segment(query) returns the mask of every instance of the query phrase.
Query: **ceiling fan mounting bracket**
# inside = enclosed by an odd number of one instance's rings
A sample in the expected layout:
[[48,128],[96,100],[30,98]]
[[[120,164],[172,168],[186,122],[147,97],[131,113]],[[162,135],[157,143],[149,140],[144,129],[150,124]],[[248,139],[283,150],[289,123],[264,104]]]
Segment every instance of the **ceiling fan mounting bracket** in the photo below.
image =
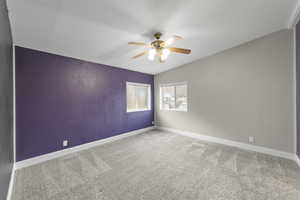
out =
[[154,37],[158,40],[161,38],[162,34],[163,33],[158,32],[154,34]]

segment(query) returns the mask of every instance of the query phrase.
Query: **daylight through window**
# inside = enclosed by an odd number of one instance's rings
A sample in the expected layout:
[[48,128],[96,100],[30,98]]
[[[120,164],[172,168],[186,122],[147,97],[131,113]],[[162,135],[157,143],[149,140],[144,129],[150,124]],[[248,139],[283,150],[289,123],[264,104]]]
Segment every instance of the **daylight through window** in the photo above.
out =
[[169,84],[161,85],[160,88],[160,109],[163,110],[170,110],[183,111],[187,111],[187,84],[185,83],[176,83],[174,84]]
[[127,112],[133,112],[140,111],[151,110],[151,87],[149,84],[145,84],[137,83],[127,82],[126,86],[127,100]]

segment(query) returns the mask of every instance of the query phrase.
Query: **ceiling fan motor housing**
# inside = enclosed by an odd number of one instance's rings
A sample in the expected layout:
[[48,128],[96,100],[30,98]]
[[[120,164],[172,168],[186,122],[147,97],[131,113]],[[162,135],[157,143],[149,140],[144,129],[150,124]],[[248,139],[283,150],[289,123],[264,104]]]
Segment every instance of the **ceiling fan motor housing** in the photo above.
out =
[[158,49],[163,48],[163,45],[164,41],[160,40],[156,40],[152,42],[151,45],[152,47]]

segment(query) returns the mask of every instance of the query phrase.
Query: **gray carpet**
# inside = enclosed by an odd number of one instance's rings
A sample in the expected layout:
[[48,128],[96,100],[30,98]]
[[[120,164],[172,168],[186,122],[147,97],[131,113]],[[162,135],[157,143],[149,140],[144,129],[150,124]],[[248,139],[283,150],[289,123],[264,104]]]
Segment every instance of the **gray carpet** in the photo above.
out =
[[272,200],[300,200],[300,168],[292,161],[257,153],[245,151],[230,147],[201,141],[170,133],[158,131],[152,131],[142,134],[100,146],[16,171],[16,177],[14,185],[12,200]]

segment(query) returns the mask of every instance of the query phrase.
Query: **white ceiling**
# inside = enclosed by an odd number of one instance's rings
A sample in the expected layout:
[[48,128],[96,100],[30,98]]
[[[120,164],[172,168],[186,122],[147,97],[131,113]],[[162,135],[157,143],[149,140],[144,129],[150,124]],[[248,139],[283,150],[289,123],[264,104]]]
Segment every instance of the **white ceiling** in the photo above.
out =
[[[17,45],[90,61],[147,73],[155,74],[181,65],[251,40],[281,29],[286,28],[290,17],[296,5],[297,0],[8,0],[8,4],[12,26],[14,43]],[[164,33],[163,40],[174,34],[184,36],[184,40],[176,42],[174,46],[193,49],[191,55],[171,54],[166,63],[161,64],[157,61],[149,61],[146,56],[133,61],[130,57],[142,51],[144,47],[127,46],[128,41],[149,41],[153,39],[152,34],[157,31]]]

